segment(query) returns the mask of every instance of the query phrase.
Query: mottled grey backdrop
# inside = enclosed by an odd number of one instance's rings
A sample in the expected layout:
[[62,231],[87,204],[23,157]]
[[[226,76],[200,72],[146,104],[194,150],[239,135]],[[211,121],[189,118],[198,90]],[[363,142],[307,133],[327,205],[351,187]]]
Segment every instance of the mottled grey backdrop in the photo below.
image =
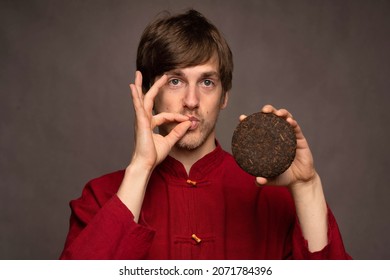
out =
[[133,78],[136,48],[143,28],[160,10],[182,11],[189,6],[198,9],[213,21],[227,37],[235,56],[234,86],[231,95],[229,107],[222,113],[218,129],[218,138],[223,146],[230,151],[230,139],[240,113],[253,113],[267,103],[289,109],[301,124],[313,150],[317,168],[322,178],[329,204],[336,215],[348,251],[355,259],[390,259],[389,114],[390,38],[390,1],[340,0],[321,1],[317,0],[290,1],[264,0],[240,1],[229,0],[199,1],[162,0],[158,1],[37,0],[33,1],[0,0],[0,170],[0,259],[56,259],[61,252],[68,228],[69,209],[68,202],[80,195],[83,186],[89,179],[126,167],[130,157],[133,143],[132,127],[133,117],[128,85]]

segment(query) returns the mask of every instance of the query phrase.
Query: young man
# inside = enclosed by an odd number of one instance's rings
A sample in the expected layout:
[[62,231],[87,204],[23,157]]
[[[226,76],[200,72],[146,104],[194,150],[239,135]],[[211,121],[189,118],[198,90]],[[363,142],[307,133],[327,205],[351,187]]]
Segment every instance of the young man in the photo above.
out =
[[[290,168],[272,181],[253,177],[240,169],[230,154],[224,151],[216,140],[215,127],[219,112],[227,106],[233,67],[231,52],[226,42],[215,27],[197,11],[191,10],[184,14],[157,19],[144,30],[138,49],[135,83],[130,85],[135,112],[135,146],[132,158],[126,170],[106,175],[88,183],[80,198],[71,202],[72,213],[69,232],[61,259],[292,259],[344,259],[349,257],[345,251],[336,222],[326,203],[320,179],[314,168],[311,152],[299,126],[288,111],[267,105],[261,111],[284,117],[295,130],[297,141],[296,157]],[[159,129],[159,133],[154,132],[155,127]]]

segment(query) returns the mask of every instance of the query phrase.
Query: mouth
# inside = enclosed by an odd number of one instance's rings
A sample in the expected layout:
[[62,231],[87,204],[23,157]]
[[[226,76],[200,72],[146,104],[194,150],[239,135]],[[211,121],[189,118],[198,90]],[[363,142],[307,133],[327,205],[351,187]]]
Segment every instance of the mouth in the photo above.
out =
[[199,121],[200,123],[199,119],[193,116],[188,116],[190,121],[191,121],[191,128],[190,126],[189,131],[195,130],[199,125]]

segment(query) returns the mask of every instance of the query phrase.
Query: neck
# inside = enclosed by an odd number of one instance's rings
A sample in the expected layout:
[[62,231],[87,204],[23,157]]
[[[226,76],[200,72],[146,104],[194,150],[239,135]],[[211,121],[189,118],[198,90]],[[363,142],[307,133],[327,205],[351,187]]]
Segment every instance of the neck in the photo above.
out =
[[187,173],[188,175],[190,171],[190,170],[193,165],[193,164],[206,155],[211,152],[216,148],[215,139],[216,138],[210,138],[204,143],[202,145],[195,149],[191,150],[186,149],[175,146],[171,149],[170,156],[171,156],[182,163],[184,166]]

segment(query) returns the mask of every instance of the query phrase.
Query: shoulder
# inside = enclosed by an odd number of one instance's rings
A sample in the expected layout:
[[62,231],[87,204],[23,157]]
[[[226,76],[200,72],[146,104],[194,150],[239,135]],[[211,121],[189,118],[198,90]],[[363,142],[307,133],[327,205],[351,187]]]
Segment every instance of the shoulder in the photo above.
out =
[[106,174],[91,180],[86,184],[82,192],[81,198],[77,199],[87,201],[93,199],[101,206],[106,202],[117,192],[122,181],[124,176],[124,170],[121,170]]
[[116,191],[123,179],[124,175],[124,170],[120,170],[110,173],[109,173],[93,179],[88,182],[88,184],[93,186],[96,187],[101,187],[107,189],[117,189],[114,191]]

